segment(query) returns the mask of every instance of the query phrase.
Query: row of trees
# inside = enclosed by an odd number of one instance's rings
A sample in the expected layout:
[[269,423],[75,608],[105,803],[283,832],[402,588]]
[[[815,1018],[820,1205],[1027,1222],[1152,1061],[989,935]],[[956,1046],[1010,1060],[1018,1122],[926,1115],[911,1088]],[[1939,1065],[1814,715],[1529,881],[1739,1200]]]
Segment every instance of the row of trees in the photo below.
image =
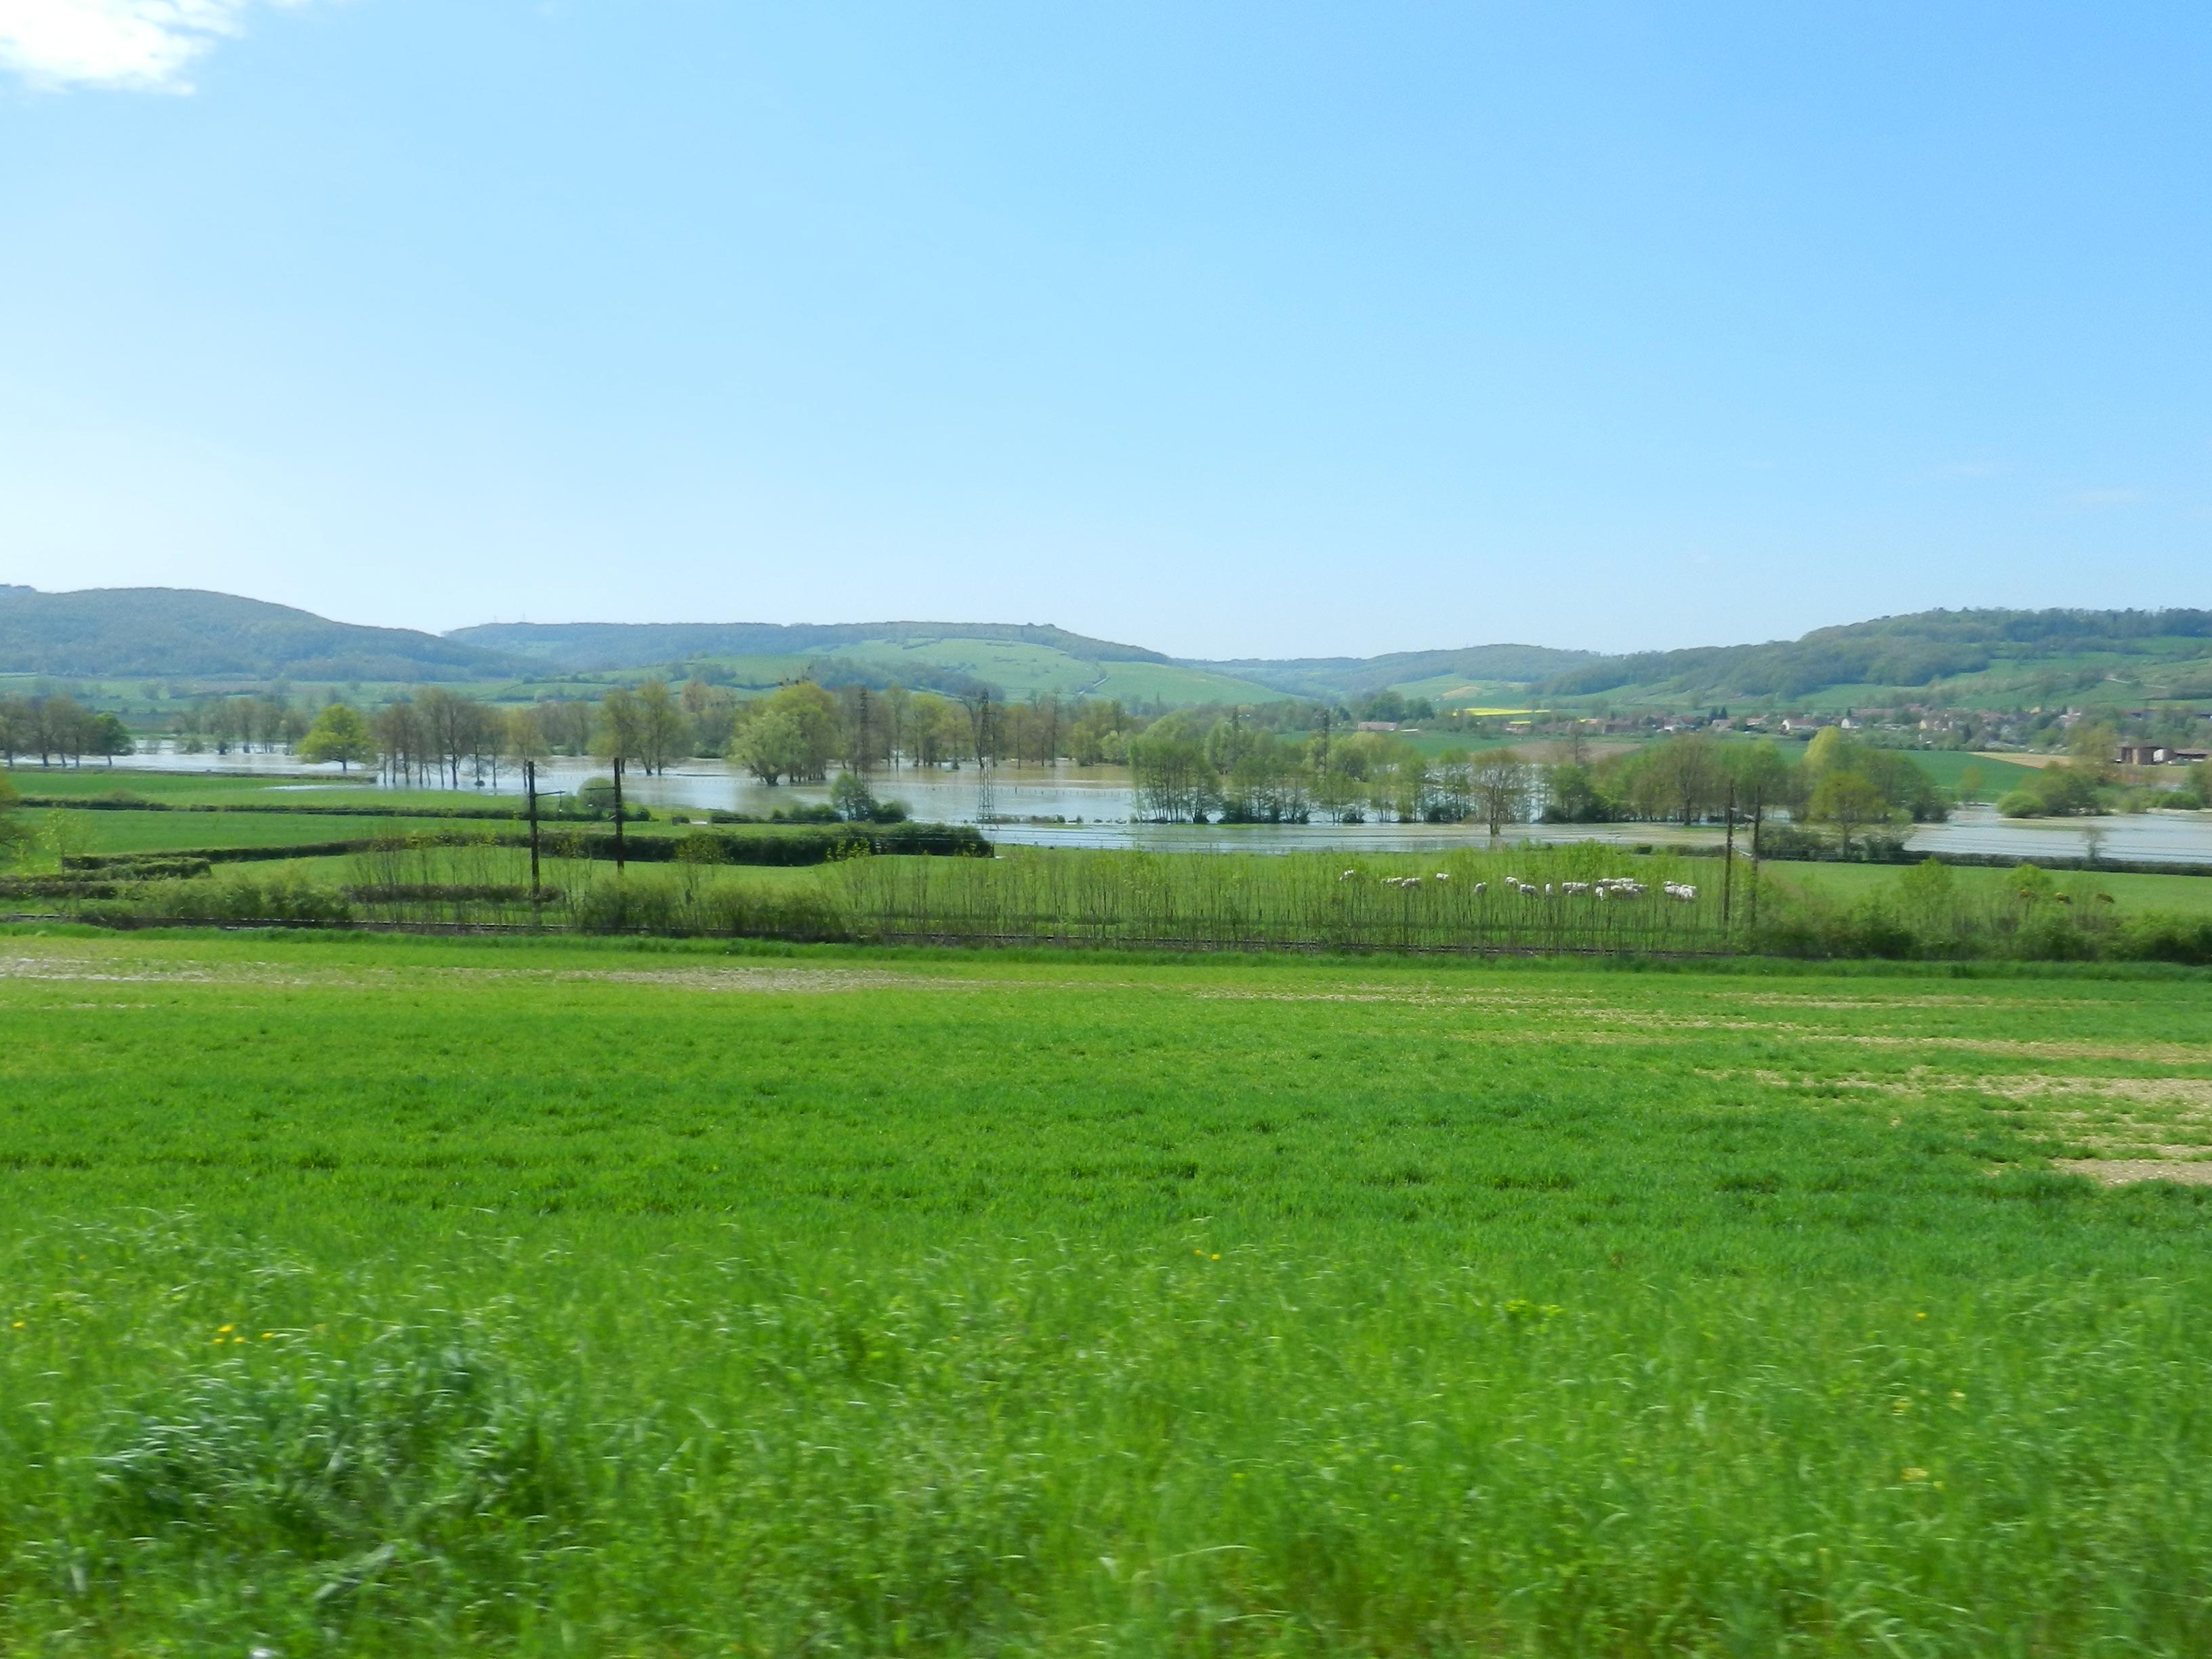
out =
[[[1534,765],[1508,750],[1449,750],[1431,759],[1379,733],[1343,733],[1325,707],[1180,711],[1148,721],[1115,702],[1066,703],[1048,696],[1009,703],[982,690],[960,696],[796,683],[750,700],[696,679],[677,690],[657,679],[588,701],[553,701],[505,710],[447,687],[430,686],[365,714],[343,702],[326,704],[294,739],[303,759],[376,767],[391,782],[452,786],[557,754],[600,756],[654,774],[695,755],[719,754],[768,783],[823,781],[835,764],[854,775],[898,765],[1127,762],[1140,815],[1159,820],[1279,823],[1380,818],[1434,823],[1672,821],[1691,825],[1735,811],[1757,825],[1772,811],[1834,825],[1846,841],[1872,827],[1941,817],[1948,802],[1905,752],[1869,746],[1837,727],[1821,730],[1794,766],[1774,744],[1729,744],[1698,732],[1596,761],[1571,739],[1551,764]],[[131,750],[121,721],[58,696],[0,700],[0,747],[49,760]],[[235,717],[261,732],[295,709],[282,699],[225,699]],[[1291,718],[1310,719],[1319,730],[1295,741],[1281,727]]]
[[1774,811],[1786,811],[1793,818],[1836,826],[1847,844],[1862,829],[1942,819],[1950,803],[1936,783],[1903,751],[1875,747],[1832,726],[1816,733],[1795,766],[1776,744],[1727,744],[1705,734],[1685,734],[1592,764],[1568,757],[1546,770],[1544,817],[1553,823],[1670,821],[1688,824],[1715,820],[1732,807],[1757,824]]
[[501,767],[554,755],[616,757],[650,774],[697,755],[724,757],[768,783],[822,781],[834,763],[862,774],[884,768],[1046,763],[1062,757],[1092,764],[1126,761],[1130,739],[1146,723],[1115,702],[1069,704],[1049,696],[1010,703],[984,690],[958,696],[862,687],[827,688],[803,680],[750,699],[696,679],[678,689],[658,680],[611,690],[597,702],[552,701],[504,710],[446,687],[431,686],[364,714],[342,702],[325,706],[297,739],[296,752],[310,761],[374,765],[392,782],[459,786],[467,777],[496,777]]
[[220,754],[236,745],[272,750],[297,745],[310,727],[313,710],[280,689],[264,695],[208,697],[169,716],[169,728],[181,747],[189,752],[211,746]]
[[1402,822],[1510,823],[1539,817],[1558,823],[1717,821],[1732,811],[1755,830],[1774,812],[1835,826],[1846,842],[1870,828],[1942,818],[1949,803],[1933,781],[1902,752],[1871,747],[1834,728],[1821,732],[1795,763],[1772,742],[1729,745],[1705,734],[1687,734],[1595,763],[1570,749],[1550,763],[1532,763],[1509,750],[1448,750],[1429,759],[1375,733],[1336,738],[1324,732],[1297,744],[1237,722],[1172,715],[1156,722],[1128,744],[1139,813],[1157,820],[1292,823],[1394,818]]
[[42,764],[80,764],[86,756],[112,758],[133,752],[135,742],[119,718],[111,712],[92,712],[65,694],[0,698],[0,755],[11,768],[20,757],[36,757]]
[[1449,750],[1431,760],[1378,733],[1339,736],[1327,729],[1296,743],[1235,715],[1217,719],[1178,713],[1157,720],[1126,744],[1139,813],[1157,820],[1262,823],[1361,822],[1371,817],[1435,823],[1486,821],[1494,827],[1528,818],[1536,794],[1536,769],[1504,750]]

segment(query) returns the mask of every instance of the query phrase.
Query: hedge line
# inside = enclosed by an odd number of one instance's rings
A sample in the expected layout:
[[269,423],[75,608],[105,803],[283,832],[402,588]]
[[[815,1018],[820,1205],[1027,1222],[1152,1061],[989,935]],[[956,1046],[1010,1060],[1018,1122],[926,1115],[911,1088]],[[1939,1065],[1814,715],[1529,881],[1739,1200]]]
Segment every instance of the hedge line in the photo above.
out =
[[[21,803],[27,807],[76,810],[213,813],[239,813],[304,816],[428,818],[514,822],[526,817],[522,807],[480,805],[412,805],[295,802],[236,803],[172,802],[127,795],[84,798],[24,795]],[[625,819],[636,822],[649,815],[646,808],[625,805]],[[541,810],[541,818],[550,821],[562,816],[549,807]],[[591,821],[580,815],[568,815],[562,822]]]
[[[684,862],[786,866],[817,865],[865,852],[883,855],[991,856],[992,846],[972,825],[854,825],[828,826],[820,830],[740,834],[696,831],[683,836],[626,836],[625,860],[635,863]],[[154,875],[150,865],[196,860],[206,865],[347,855],[392,846],[395,838],[386,836],[262,847],[191,848],[156,854],[70,854],[63,860],[64,870],[84,872],[107,872],[136,878]],[[549,855],[611,861],[616,858],[617,839],[611,831],[580,831],[566,826],[545,830],[541,840]],[[507,831],[486,836],[441,831],[404,836],[405,844],[527,847],[527,833]]]

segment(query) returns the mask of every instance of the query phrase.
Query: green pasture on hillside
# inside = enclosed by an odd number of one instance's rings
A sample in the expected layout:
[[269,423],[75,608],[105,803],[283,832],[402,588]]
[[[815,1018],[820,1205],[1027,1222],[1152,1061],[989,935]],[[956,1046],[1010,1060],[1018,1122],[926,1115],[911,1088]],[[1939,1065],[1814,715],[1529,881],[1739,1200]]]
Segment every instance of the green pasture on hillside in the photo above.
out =
[[2212,1424],[2200,1407],[2212,1346],[2212,1188],[2186,1184],[2212,1153],[2212,986],[2202,975],[1611,972],[1529,965],[994,957],[290,937],[15,934],[0,950],[0,1645],[37,1653],[1851,1654],[2203,1653],[2212,1643]]

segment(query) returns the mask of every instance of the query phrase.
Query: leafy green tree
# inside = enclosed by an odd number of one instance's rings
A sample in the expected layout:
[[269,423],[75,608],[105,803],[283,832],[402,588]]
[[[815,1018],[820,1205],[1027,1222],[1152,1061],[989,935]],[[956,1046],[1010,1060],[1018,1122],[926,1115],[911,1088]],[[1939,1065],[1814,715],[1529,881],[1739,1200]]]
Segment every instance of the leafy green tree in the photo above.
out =
[[1605,790],[1597,772],[1588,764],[1572,760],[1558,760],[1543,770],[1543,820],[1551,823],[1587,823],[1610,822],[1621,816],[1620,808]]
[[1207,757],[1204,736],[1189,716],[1178,713],[1158,720],[1129,744],[1129,760],[1139,810],[1146,817],[1176,822],[1202,820],[1218,799],[1218,775]]
[[1484,821],[1492,837],[1498,836],[1504,823],[1522,821],[1527,816],[1531,791],[1531,769],[1507,750],[1494,749],[1485,753],[1473,766],[1471,781],[1475,813]]
[[12,769],[19,753],[34,752],[33,737],[35,717],[28,700],[21,696],[0,697],[0,757]]
[[92,718],[88,751],[105,757],[111,768],[114,757],[119,755],[130,755],[135,751],[136,743],[120,717],[112,711],[103,711]]
[[1637,757],[1629,775],[1629,799],[1642,817],[1677,819],[1686,827],[1719,808],[1726,794],[1727,775],[1717,741],[1704,734],[1686,733],[1668,738]]
[[319,711],[296,750],[301,758],[314,764],[337,761],[344,773],[354,763],[366,763],[374,758],[378,749],[368,722],[359,712],[343,702],[332,702]]
[[1728,764],[1738,810],[1750,817],[1753,859],[1759,858],[1765,817],[1774,809],[1790,810],[1802,802],[1803,779],[1797,769],[1791,767],[1771,740],[1763,740],[1729,751]]
[[1873,781],[1860,773],[1838,769],[1831,771],[1814,787],[1808,803],[1808,816],[1814,819],[1837,827],[1843,851],[1849,853],[1855,831],[1867,826],[1893,823],[1898,814]]
[[1850,775],[1865,780],[1893,814],[1918,822],[1938,821],[1947,814],[1949,804],[1931,777],[1901,751],[1875,748],[1860,742],[1836,727],[1822,729],[1812,740],[1799,769],[1809,795],[1831,775]]
[[841,817],[850,822],[865,822],[874,815],[878,803],[864,775],[853,769],[840,771],[831,788],[831,803]]
[[501,739],[505,755],[516,765],[548,759],[553,749],[545,714],[548,705],[534,705],[529,708],[510,710],[505,714]]
[[2024,817],[2077,815],[2098,811],[2101,802],[2096,769],[2060,763],[2038,769],[2021,787],[2007,793],[1998,803],[1998,811],[2006,817]]
[[645,742],[643,714],[636,693],[619,686],[609,691],[600,701],[592,742],[592,754],[603,758],[627,763],[641,759]]
[[1386,688],[1365,697],[1358,703],[1354,711],[1358,720],[1396,723],[1407,719],[1408,711],[1405,697],[1395,690]]
[[1440,751],[1431,774],[1432,810],[1443,822],[1463,823],[1474,813],[1474,757],[1465,748],[1455,747]]
[[2084,720],[2076,724],[2068,734],[2067,750],[2075,766],[2092,775],[2099,783],[2109,781],[2113,775],[2121,734],[2109,720]]
[[1067,742],[1072,759],[1079,766],[1095,766],[1105,762],[1109,738],[1121,736],[1129,720],[1119,700],[1109,700],[1101,702],[1083,702],[1069,729]]
[[12,782],[0,776],[0,868],[11,866],[21,858],[35,842],[35,832],[24,821],[21,808],[21,796]]
[[665,682],[657,678],[647,680],[635,694],[636,759],[649,775],[664,772],[672,761],[683,759],[689,751],[692,725]]
[[809,748],[806,734],[797,717],[787,710],[772,708],[755,716],[740,732],[736,740],[740,763],[763,783],[775,787],[787,776],[798,777],[808,763]]
[[1425,758],[1416,751],[1408,750],[1395,757],[1392,763],[1379,772],[1374,781],[1374,803],[1379,811],[1389,809],[1401,823],[1421,822],[1428,817],[1431,800],[1431,779]]
[[765,750],[741,732],[738,738],[748,767],[763,753],[774,757],[780,775],[787,775],[793,781],[818,781],[826,776],[830,763],[844,747],[843,717],[834,695],[809,679],[785,685],[759,702],[752,714],[751,725],[775,717],[788,722],[788,730],[779,725]]

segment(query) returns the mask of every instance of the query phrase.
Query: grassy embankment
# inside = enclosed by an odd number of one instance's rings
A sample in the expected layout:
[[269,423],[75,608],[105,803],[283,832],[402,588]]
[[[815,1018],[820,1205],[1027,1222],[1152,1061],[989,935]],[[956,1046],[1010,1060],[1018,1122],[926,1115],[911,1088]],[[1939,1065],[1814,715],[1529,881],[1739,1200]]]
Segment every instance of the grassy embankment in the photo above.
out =
[[2203,978],[1649,974],[1468,964],[1097,961],[306,938],[58,939],[15,936],[0,982],[0,1232],[8,1251],[0,1340],[0,1646],[46,1652],[973,1652],[1202,1654],[2203,1652],[2212,1641],[2212,1425],[2200,1405],[2212,1344],[2212,1188],[2100,1185],[2052,1164],[2189,1175],[2212,1148],[2212,988]]

